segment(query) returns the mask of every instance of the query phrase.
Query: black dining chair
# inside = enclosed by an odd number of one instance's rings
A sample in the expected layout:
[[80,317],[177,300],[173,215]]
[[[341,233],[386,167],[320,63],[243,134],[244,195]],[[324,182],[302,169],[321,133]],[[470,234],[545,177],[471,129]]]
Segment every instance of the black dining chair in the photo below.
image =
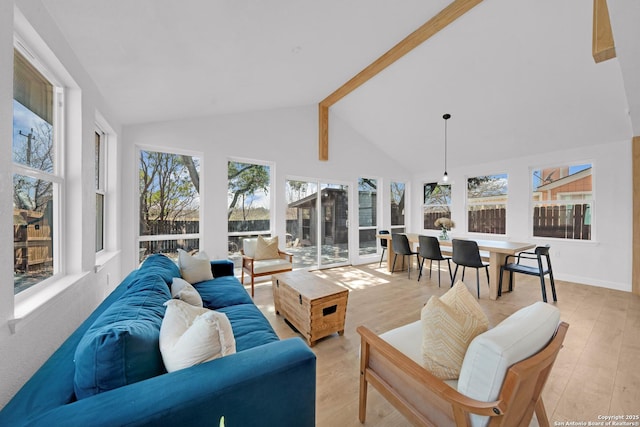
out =
[[488,286],[489,284],[489,272],[488,270],[489,264],[482,261],[477,243],[475,241],[458,239],[452,239],[452,248],[453,252],[452,257],[453,261],[456,265],[452,281],[454,284],[459,265],[463,267],[462,275],[462,279],[464,282],[464,275],[466,267],[476,268],[477,288],[477,296],[480,297],[479,276],[479,269],[483,267],[486,271]]
[[[380,267],[386,250],[388,245],[388,239],[384,238],[380,238],[380,243],[382,248],[382,252],[380,260],[379,267]],[[377,233],[381,235],[385,234],[389,234],[389,230],[381,230]]]
[[392,248],[395,253],[392,266],[392,272],[395,271],[395,265],[398,254],[403,256],[403,263],[404,261],[404,257],[408,255],[408,276],[410,280],[411,266],[411,256],[416,255],[417,262],[419,262],[418,252],[412,250],[407,237],[405,234],[392,234]]
[[[549,255],[550,245],[540,246],[535,248],[534,252],[522,252],[517,255],[507,255],[505,263],[501,268],[498,291],[498,296],[502,295],[502,283],[504,270],[509,271],[509,293],[513,288],[513,273],[520,273],[530,275],[539,276],[540,280],[543,301],[547,302],[546,288],[545,284],[544,275],[549,274],[550,283],[554,302],[557,302],[557,298],[554,279]],[[536,260],[538,265],[529,265],[520,263],[523,259]],[[516,262],[509,262],[509,258],[514,258]],[[546,268],[542,260],[544,256],[546,263]]]
[[418,235],[419,245],[418,253],[422,260],[419,267],[419,271],[418,282],[422,275],[425,258],[430,260],[429,270],[430,268],[429,276],[431,279],[432,265],[434,260],[437,261],[438,269],[438,284],[440,288],[441,280],[440,262],[446,260],[449,268],[449,274],[452,285],[453,283],[453,277],[450,263],[451,257],[444,257],[441,252],[439,241],[436,237],[430,236]]

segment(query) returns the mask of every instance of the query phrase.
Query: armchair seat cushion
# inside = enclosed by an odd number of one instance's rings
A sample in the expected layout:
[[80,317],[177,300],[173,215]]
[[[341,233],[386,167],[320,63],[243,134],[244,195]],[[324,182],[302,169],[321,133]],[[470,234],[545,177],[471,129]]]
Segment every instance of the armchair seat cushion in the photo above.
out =
[[286,270],[292,269],[292,264],[286,260],[279,258],[275,259],[259,260],[254,260],[254,265],[253,270],[255,275],[263,274],[267,274],[271,272]]

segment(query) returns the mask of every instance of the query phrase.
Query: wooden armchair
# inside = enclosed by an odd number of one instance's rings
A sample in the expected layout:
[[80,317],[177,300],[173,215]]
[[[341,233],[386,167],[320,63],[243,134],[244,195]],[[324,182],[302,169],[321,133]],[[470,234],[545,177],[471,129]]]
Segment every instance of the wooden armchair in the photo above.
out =
[[[492,363],[485,365],[492,349],[484,343],[481,350],[472,356],[476,361],[467,360],[474,342],[469,346],[458,381],[444,381],[434,376],[417,362],[362,325],[356,329],[362,338],[360,376],[359,420],[364,423],[366,415],[367,387],[370,383],[413,424],[419,426],[529,426],[534,410],[540,427],[550,426],[541,396],[542,391],[567,332],[568,324],[561,321],[550,341],[540,350],[514,364],[502,359],[496,363],[497,371],[502,367],[503,380],[496,397],[481,401],[459,392],[463,381],[477,381],[491,377],[493,372],[487,374],[486,369],[491,370]],[[518,322],[532,322],[532,317],[519,317]],[[469,389],[475,389],[473,393],[477,394],[477,384],[466,384]],[[494,342],[505,344],[503,335]],[[512,322],[512,331],[516,332],[519,327]],[[465,365],[478,372],[465,371]],[[408,341],[406,332],[398,334]],[[518,334],[519,339],[529,335]],[[413,330],[419,330],[414,324]],[[420,344],[421,338],[415,340]]]
[[243,240],[242,259],[242,266],[241,281],[244,285],[244,278],[245,272],[251,277],[251,296],[254,297],[254,281],[255,277],[265,276],[284,272],[288,271],[292,271],[293,267],[292,260],[293,255],[289,253],[284,252],[279,249],[276,251],[279,256],[267,259],[258,259],[255,257],[256,253],[257,239],[253,238]]

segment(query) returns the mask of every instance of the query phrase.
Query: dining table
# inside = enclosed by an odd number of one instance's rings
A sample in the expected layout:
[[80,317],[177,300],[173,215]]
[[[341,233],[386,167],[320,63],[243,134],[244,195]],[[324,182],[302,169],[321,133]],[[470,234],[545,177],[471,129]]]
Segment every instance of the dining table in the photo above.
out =
[[[491,240],[468,238],[464,240],[472,240],[476,242],[480,251],[488,252],[489,258],[489,296],[491,300],[496,300],[498,296],[498,290],[501,266],[505,264],[507,255],[515,255],[520,252],[534,248],[535,244],[505,240]],[[392,243],[392,234],[376,234],[377,238],[388,240],[387,249],[388,253],[387,258],[387,265],[388,271],[392,272],[393,264],[393,259],[395,255]],[[417,245],[419,241],[419,233],[401,233],[406,235],[409,241],[410,245]],[[452,244],[452,240],[439,240],[440,245],[443,252],[451,252]],[[396,271],[404,268],[404,256],[402,262],[397,264]]]

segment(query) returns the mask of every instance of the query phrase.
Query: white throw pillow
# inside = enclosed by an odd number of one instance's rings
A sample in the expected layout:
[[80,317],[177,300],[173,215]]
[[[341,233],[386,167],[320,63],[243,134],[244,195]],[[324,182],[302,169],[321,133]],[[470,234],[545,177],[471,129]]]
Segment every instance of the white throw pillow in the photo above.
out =
[[178,249],[178,264],[183,279],[190,283],[198,283],[204,281],[213,279],[213,275],[211,269],[210,259],[204,251],[200,251],[196,255],[192,256],[182,249]]
[[165,367],[170,372],[185,368],[232,354],[236,352],[235,341],[230,322],[225,314],[204,308],[195,307],[181,300],[173,299],[165,302],[166,310],[160,331],[159,345]]
[[179,299],[197,307],[203,307],[203,302],[201,297],[199,293],[190,283],[183,279],[179,278],[174,278],[171,287],[171,292],[172,298]]

